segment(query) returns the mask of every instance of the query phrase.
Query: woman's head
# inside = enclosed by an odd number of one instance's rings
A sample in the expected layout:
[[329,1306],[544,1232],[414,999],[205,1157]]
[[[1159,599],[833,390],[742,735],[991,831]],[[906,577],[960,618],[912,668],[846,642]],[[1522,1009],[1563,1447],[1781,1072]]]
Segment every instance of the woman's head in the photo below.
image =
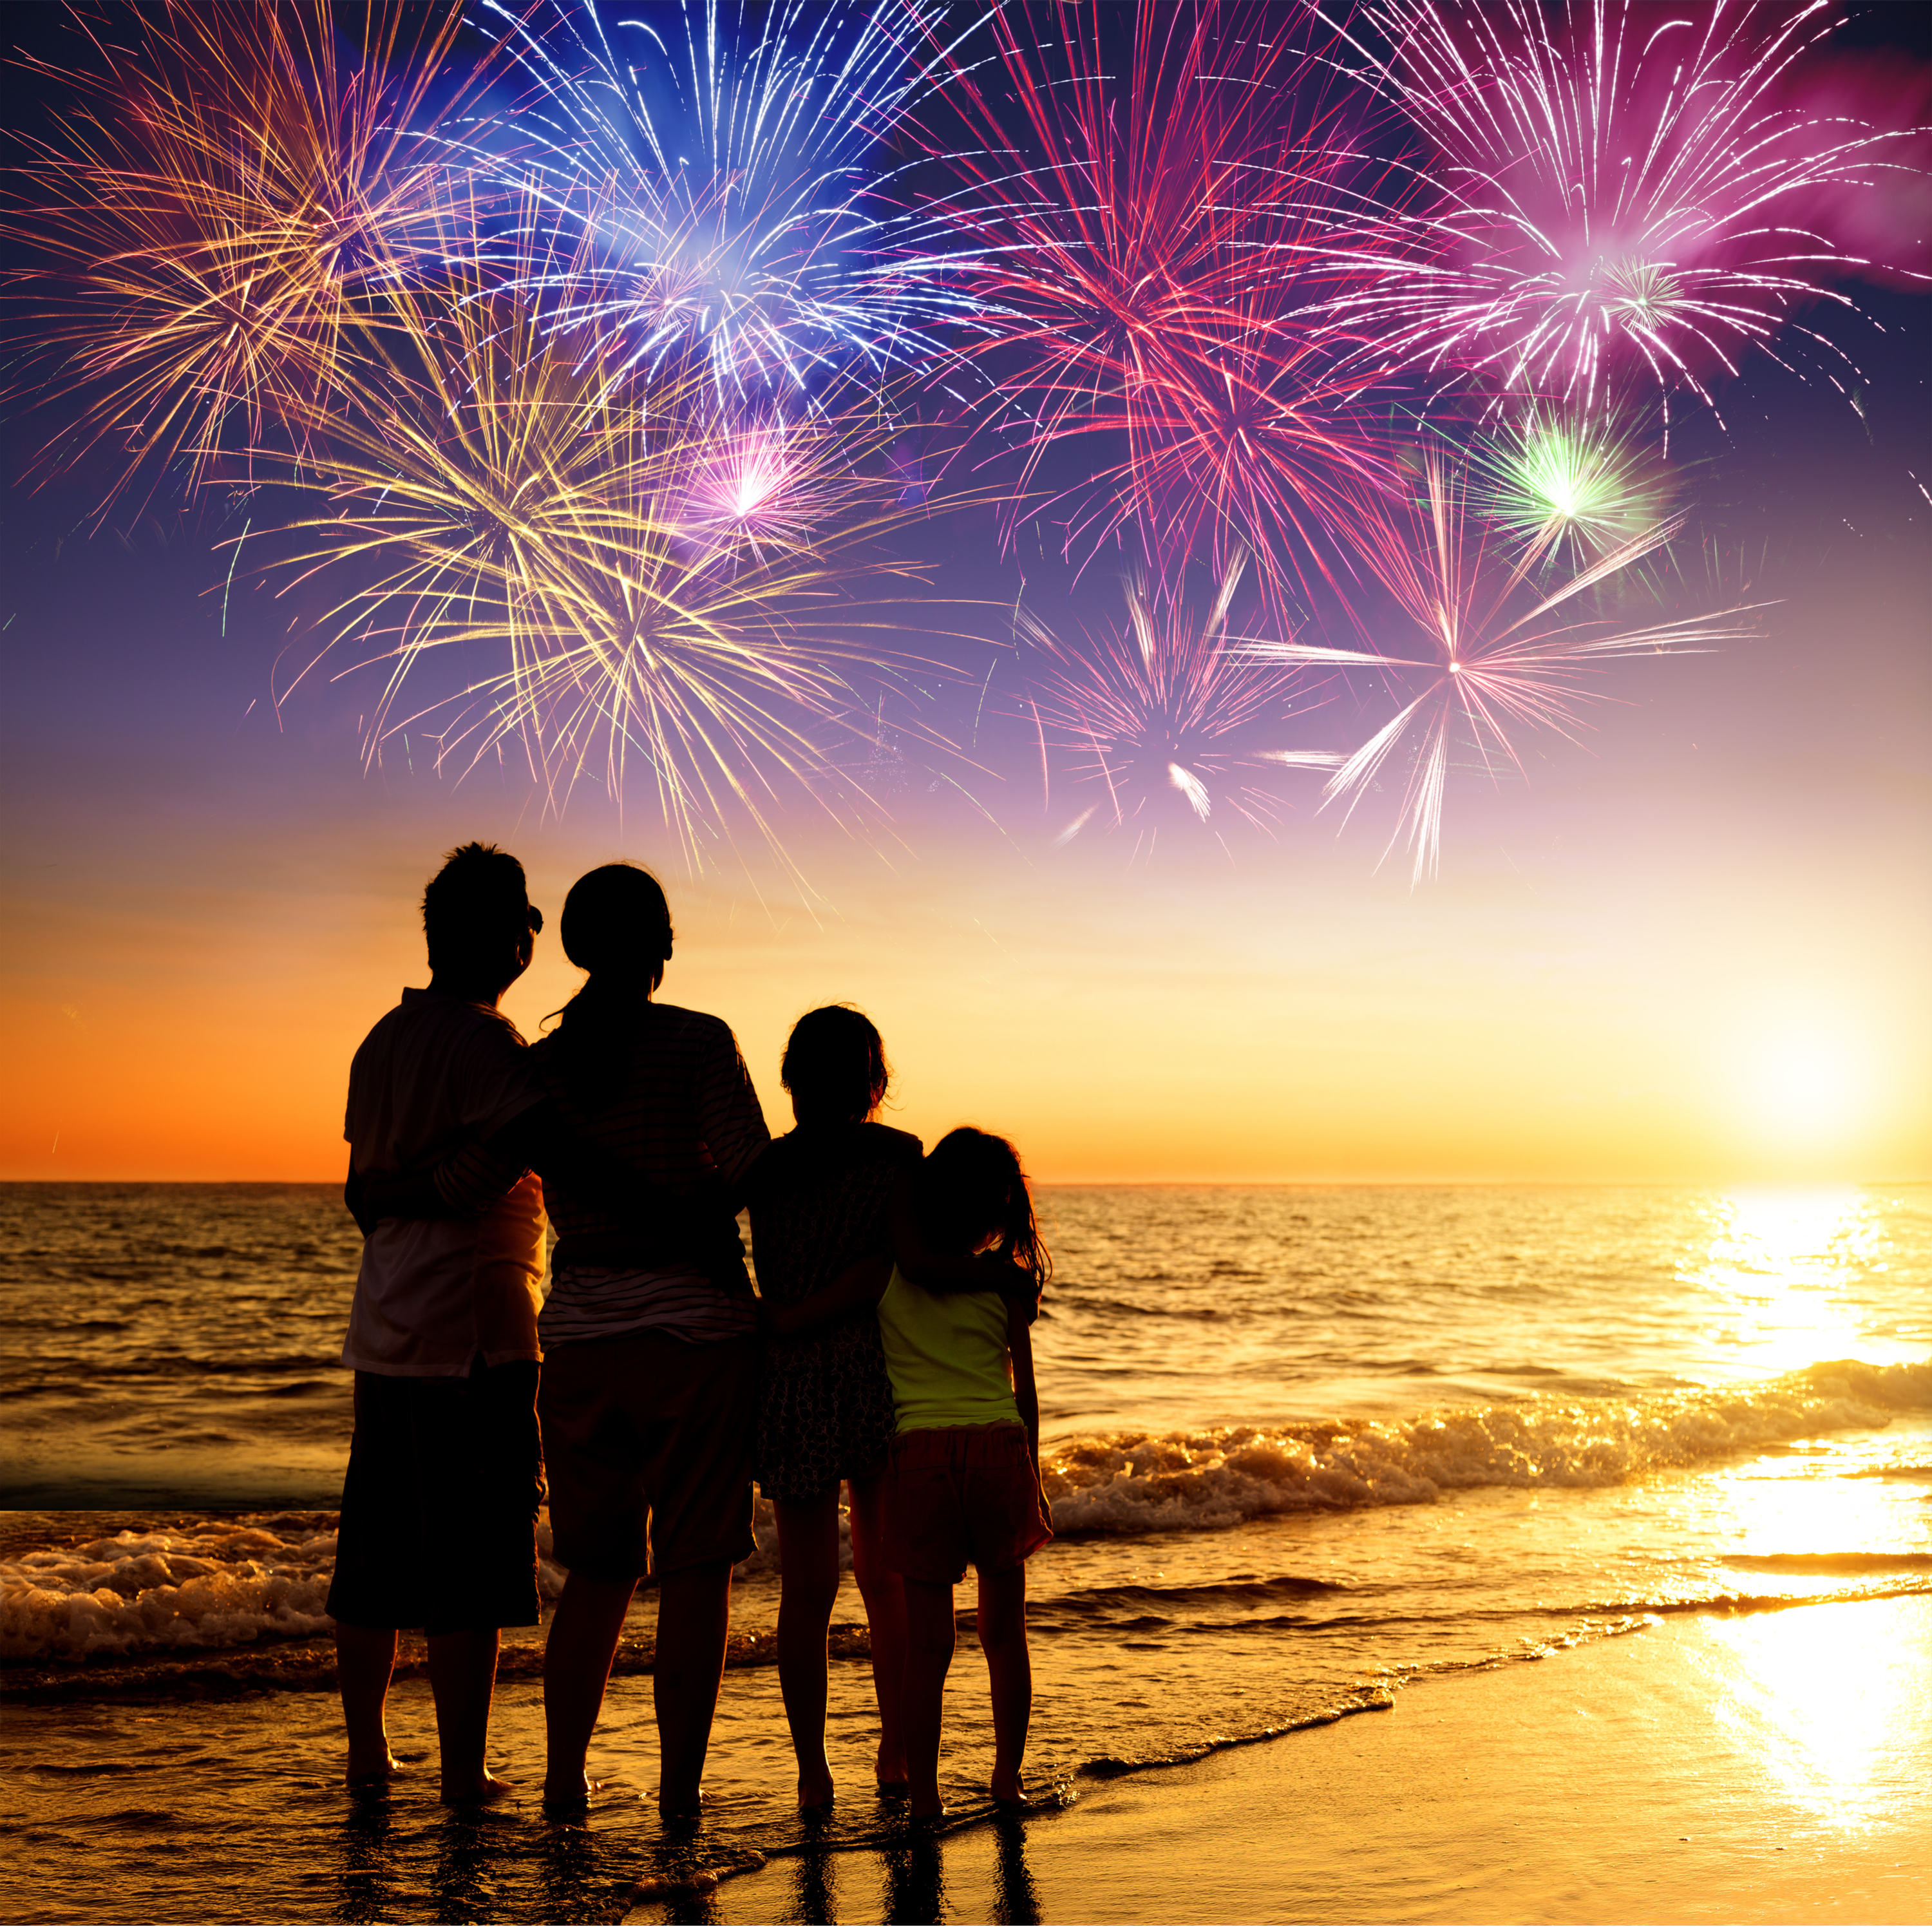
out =
[[869,1117],[884,1098],[890,1075],[879,1033],[868,1018],[850,1005],[833,1005],[808,1011],[796,1022],[782,1061],[781,1084],[790,1094],[795,1116],[802,1125],[856,1122]]
[[1043,1286],[1052,1273],[1051,1258],[1040,1238],[1028,1187],[1016,1150],[1010,1141],[968,1126],[948,1133],[924,1159],[916,1178],[916,1205],[926,1239],[937,1252],[970,1252],[991,1244],[999,1256],[1029,1271],[1037,1286]]
[[571,962],[596,977],[648,979],[652,990],[662,982],[664,965],[673,953],[673,930],[666,897],[655,876],[638,865],[620,862],[602,866],[585,874],[572,888],[563,905],[560,933],[563,950]]

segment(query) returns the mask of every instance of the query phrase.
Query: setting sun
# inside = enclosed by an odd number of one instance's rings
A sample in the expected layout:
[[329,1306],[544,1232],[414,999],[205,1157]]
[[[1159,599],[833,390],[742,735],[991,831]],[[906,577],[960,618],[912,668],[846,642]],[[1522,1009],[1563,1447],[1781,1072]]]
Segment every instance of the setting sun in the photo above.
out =
[[1869,1055],[1858,1039],[1842,1025],[1830,1019],[1798,1019],[1764,1029],[1744,1050],[1743,1100],[1758,1133],[1788,1145],[1831,1145],[1860,1130],[1869,1120],[1874,1094]]

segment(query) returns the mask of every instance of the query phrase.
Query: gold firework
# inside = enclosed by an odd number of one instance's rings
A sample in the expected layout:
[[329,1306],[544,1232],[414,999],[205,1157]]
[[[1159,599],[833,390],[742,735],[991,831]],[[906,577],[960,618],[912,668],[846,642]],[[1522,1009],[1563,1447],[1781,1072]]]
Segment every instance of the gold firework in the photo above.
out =
[[98,71],[26,65],[76,100],[22,170],[31,204],[7,229],[32,251],[32,265],[14,277],[28,284],[56,374],[35,374],[40,398],[80,404],[46,464],[65,467],[96,444],[118,442],[127,457],[109,499],[143,467],[184,461],[191,487],[224,452],[257,451],[340,386],[346,332],[377,310],[428,257],[448,179],[439,146],[410,129],[452,46],[461,16],[452,4],[418,33],[405,30],[403,0],[370,0],[359,48],[340,49],[328,0],[168,0],[131,51],[98,41]]
[[[515,295],[480,279],[466,290],[446,280],[430,299],[398,293],[366,368],[345,372],[346,404],[316,423],[309,469],[328,493],[328,512],[308,518],[297,576],[352,579],[326,619],[330,642],[374,641],[391,672],[369,744],[436,716],[441,758],[464,765],[514,740],[556,802],[587,772],[622,794],[628,778],[644,773],[690,859],[734,815],[748,815],[776,848],[769,808],[786,780],[820,794],[836,773],[819,743],[854,707],[843,665],[892,674],[892,653],[864,640],[872,624],[848,603],[835,624],[829,608],[859,577],[904,574],[904,565],[862,557],[857,548],[893,516],[882,492],[865,512],[862,456],[890,431],[883,413],[789,440],[784,486],[845,508],[835,533],[808,536],[770,516],[753,537],[709,506],[722,449],[740,431],[718,416],[714,389],[700,369],[646,389],[603,341],[558,329]],[[490,672],[406,713],[404,693],[427,656],[479,646],[494,657]]]

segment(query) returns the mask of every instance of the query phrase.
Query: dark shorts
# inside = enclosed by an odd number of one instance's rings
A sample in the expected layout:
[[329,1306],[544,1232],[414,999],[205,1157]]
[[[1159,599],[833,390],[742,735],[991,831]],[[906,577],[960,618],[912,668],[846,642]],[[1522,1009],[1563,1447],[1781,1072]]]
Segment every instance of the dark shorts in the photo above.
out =
[[374,1628],[422,1628],[430,1634],[537,1624],[540,1618],[534,1526],[544,1493],[541,1446],[536,1408],[539,1367],[532,1361],[484,1367],[479,1361],[468,1377],[393,1377],[358,1370],[355,1373],[355,1428],[342,1499],[335,1567],[326,1610],[339,1621]]
[[750,1465],[758,1414],[758,1341],[752,1336],[694,1346],[660,1331],[647,1330],[609,1338],[554,1345],[547,1351],[542,1396],[555,1559],[568,1570],[603,1579],[634,1578],[722,1559],[735,1563],[756,1550]]
[[920,1429],[898,1434],[893,1444],[883,1487],[885,1564],[905,1577],[934,1583],[957,1584],[970,1562],[982,1575],[1012,1570],[1053,1537],[1039,1486],[1035,1460],[1024,1429],[1009,1426]]

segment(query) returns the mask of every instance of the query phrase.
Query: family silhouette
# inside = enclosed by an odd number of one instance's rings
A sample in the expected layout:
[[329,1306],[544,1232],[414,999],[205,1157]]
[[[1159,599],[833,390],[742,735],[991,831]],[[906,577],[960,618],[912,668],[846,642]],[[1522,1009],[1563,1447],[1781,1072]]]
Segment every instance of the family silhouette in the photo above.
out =
[[[668,899],[649,871],[623,862],[592,869],[568,893],[560,922],[564,953],[587,977],[550,1034],[527,1046],[499,1004],[531,962],[544,922],[513,856],[475,842],[450,852],[422,905],[431,980],[380,1019],[354,1057],[346,1106],[347,1202],[364,1241],[342,1361],[355,1372],[354,1427],[331,1595],[352,1788],[382,1788],[400,1769],[386,1740],[385,1705],[400,1628],[426,1633],[446,1802],[487,1804],[514,1789],[488,1766],[489,1723],[500,1629],[540,1623],[536,1528],[547,1494],[555,1558],[567,1574],[544,1646],[545,1811],[568,1821],[599,1790],[586,1765],[620,1635],[640,1580],[654,1577],[659,1598],[652,1681],[663,1814],[696,1815],[728,1638],[733,1567],[754,1550],[754,1483],[772,1504],[781,1561],[778,1673],[804,1810],[829,1808],[836,1791],[825,1747],[828,1631],[840,1582],[840,1499],[848,1497],[852,1566],[866,1613],[879,1715],[876,1793],[922,1818],[939,1816],[943,1693],[954,1649],[954,1589],[974,1567],[996,1733],[992,1798],[1019,1808],[1032,1687],[1024,1616],[1026,1560],[1052,1536],[1041,1480],[1030,1328],[1051,1268],[1018,1157],[1006,1140],[963,1126],[933,1148],[877,1121],[892,1076],[878,1030],[850,1006],[816,1008],[797,1020],[780,1065],[794,1124],[774,1140],[729,1025],[659,998],[674,939]],[[737,1223],[749,1211],[754,1289]],[[557,1232],[544,1291],[545,1220]]]

